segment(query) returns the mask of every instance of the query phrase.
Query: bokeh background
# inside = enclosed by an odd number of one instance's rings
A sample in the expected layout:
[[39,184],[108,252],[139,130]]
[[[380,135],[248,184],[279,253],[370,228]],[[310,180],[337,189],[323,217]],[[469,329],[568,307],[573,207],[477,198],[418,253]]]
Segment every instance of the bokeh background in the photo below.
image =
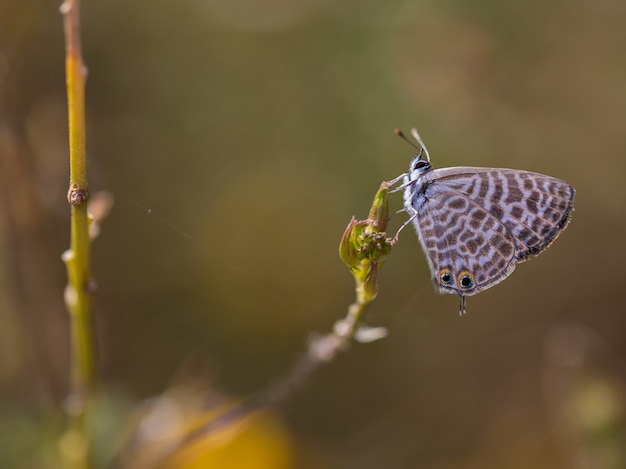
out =
[[[194,0],[167,2],[83,1],[84,58],[89,69],[87,100],[89,174],[92,191],[109,191],[116,202],[93,247],[100,382],[103,396],[101,465],[111,461],[128,420],[146,400],[193,380],[208,395],[238,399],[283,376],[302,351],[310,333],[328,331],[353,299],[353,282],[337,255],[337,243],[352,214],[364,218],[379,183],[405,172],[414,151],[392,134],[393,128],[419,127],[436,167],[467,165],[521,168],[567,179],[578,191],[571,226],[545,254],[523,265],[503,284],[468,300],[468,315],[459,318],[457,297],[434,295],[425,260],[414,233],[407,229],[381,272],[381,290],[367,321],[389,328],[390,337],[369,345],[357,345],[318,372],[273,415],[271,435],[235,452],[249,454],[254,467],[343,468],[626,468],[626,310],[620,270],[626,263],[626,28],[626,4],[618,0],[529,2],[464,1]],[[63,303],[65,269],[59,257],[69,244],[69,210],[66,200],[68,159],[62,24],[57,1],[0,0],[0,457],[1,468],[52,467],[64,421],[62,405],[68,390],[68,323]],[[288,463],[256,456],[269,446]],[[245,467],[226,458],[212,467]],[[393,209],[401,208],[401,195],[392,197]]]

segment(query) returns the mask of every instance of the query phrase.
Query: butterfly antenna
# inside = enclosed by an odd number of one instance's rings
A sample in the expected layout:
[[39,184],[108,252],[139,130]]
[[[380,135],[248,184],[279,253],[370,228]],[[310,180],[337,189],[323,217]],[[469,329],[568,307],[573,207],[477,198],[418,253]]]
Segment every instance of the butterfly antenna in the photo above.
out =
[[[419,144],[421,148],[419,149],[423,150],[426,155],[427,161],[430,162],[430,158],[429,153],[418,132],[416,128],[411,128],[411,133],[412,135]],[[406,141],[406,136],[405,139]]]
[[426,147],[419,136],[416,129],[414,127],[411,131],[413,136],[419,144],[420,146],[415,145],[412,141],[407,138],[402,131],[398,129],[394,129],[394,133],[419,151],[418,155],[421,157],[424,152],[429,163],[430,161],[430,157],[428,151]]
[[396,128],[395,130],[394,128],[394,133],[410,145],[418,150],[418,151],[422,149],[421,148],[415,145],[412,141],[407,138],[401,130]]

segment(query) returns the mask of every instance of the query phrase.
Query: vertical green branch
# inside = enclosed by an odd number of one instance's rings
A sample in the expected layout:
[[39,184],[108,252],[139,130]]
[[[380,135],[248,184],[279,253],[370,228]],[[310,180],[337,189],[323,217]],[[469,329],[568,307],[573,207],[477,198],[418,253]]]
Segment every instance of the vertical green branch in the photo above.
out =
[[90,252],[89,221],[87,207],[89,196],[86,167],[84,94],[86,71],[82,58],[80,31],[80,17],[79,0],[65,0],[60,9],[63,16],[66,48],[66,79],[68,104],[70,166],[70,183],[67,197],[71,208],[71,234],[70,249],[63,254],[63,259],[66,264],[68,276],[68,283],[65,293],[65,301],[69,312],[71,333],[71,395],[68,401],[68,413],[70,420],[70,429],[63,439],[61,447],[64,457],[68,463],[77,468],[89,468],[91,451],[87,428],[90,397],[94,383],[94,349],[91,310],[91,296],[93,288],[90,272]]

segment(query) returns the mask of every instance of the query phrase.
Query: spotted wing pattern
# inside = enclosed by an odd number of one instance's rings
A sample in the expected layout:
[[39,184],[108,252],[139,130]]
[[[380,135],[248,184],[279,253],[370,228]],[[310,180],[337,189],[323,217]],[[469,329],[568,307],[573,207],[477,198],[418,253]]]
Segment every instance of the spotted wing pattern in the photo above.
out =
[[574,189],[563,181],[544,175],[518,170],[462,167],[428,171],[412,206],[415,217],[414,223],[423,248],[427,256],[434,283],[440,292],[469,296],[495,285],[511,274],[517,263],[524,261],[531,255],[537,255],[549,246],[567,225],[573,206]]

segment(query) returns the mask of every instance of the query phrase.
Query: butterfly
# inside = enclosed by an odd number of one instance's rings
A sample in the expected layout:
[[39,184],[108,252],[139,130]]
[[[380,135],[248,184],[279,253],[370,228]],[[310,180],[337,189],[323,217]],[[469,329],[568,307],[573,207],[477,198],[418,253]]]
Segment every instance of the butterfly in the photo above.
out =
[[[419,144],[419,152],[411,162],[409,171],[393,181],[404,181],[398,189],[404,189],[404,208],[410,217],[399,231],[412,221],[427,260],[435,288],[440,293],[455,294],[460,297],[460,314],[466,313],[466,298],[494,286],[509,276],[518,264],[544,251],[563,231],[570,221],[575,193],[574,188],[564,181],[550,176],[522,170],[474,167],[456,167],[433,169],[428,152],[415,128],[411,132]],[[395,132],[408,141],[400,131]]]

